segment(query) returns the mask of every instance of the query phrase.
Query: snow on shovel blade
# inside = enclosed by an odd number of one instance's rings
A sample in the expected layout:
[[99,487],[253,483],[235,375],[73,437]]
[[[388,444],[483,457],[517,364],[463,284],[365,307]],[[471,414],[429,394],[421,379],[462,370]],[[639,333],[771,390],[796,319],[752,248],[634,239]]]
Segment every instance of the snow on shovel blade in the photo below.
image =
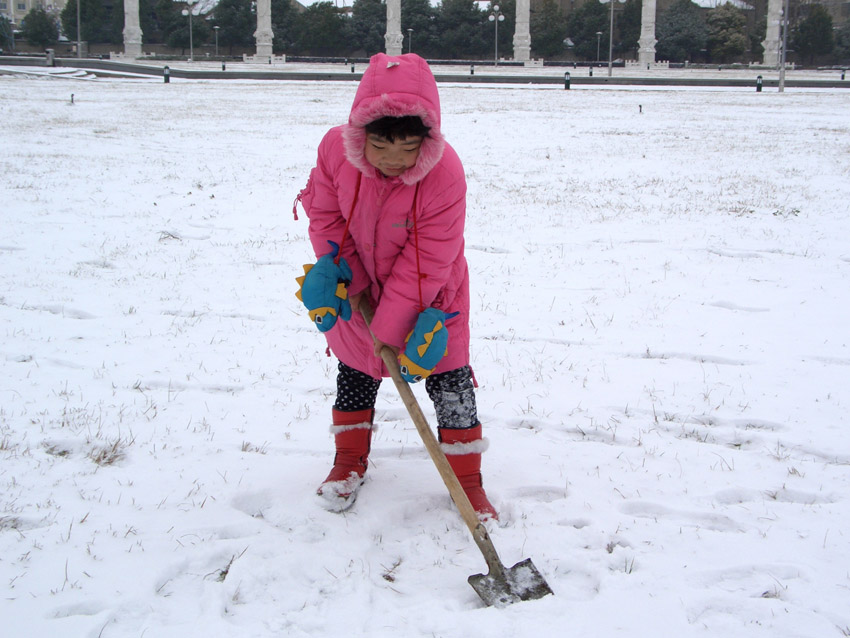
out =
[[491,569],[490,573],[473,575],[468,578],[468,582],[488,606],[503,607],[518,602],[537,599],[554,593],[541,574],[528,558],[507,569]]

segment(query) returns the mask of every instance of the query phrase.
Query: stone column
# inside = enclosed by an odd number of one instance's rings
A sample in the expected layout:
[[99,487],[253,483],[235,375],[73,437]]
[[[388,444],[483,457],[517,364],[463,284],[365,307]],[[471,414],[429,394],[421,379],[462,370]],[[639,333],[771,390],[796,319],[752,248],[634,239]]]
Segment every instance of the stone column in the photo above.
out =
[[780,24],[782,20],[782,0],[768,0],[767,15],[766,20],[767,24],[766,37],[762,44],[764,49],[763,58],[763,65],[773,67],[778,67],[780,63],[781,35]]
[[656,0],[643,0],[641,18],[641,34],[638,42],[639,46],[638,57],[639,64],[642,69],[656,62],[656,51],[655,46],[658,40],[655,38],[656,16]]
[[525,62],[530,61],[531,36],[530,38],[530,0],[517,0],[516,5],[516,18],[515,33],[513,39],[514,60]]
[[124,27],[123,31],[124,51],[125,56],[133,58],[138,58],[142,56],[142,31],[140,27],[139,8],[139,0],[124,0]]
[[387,0],[387,30],[385,36],[385,47],[387,55],[397,56],[402,54],[403,36],[401,29],[401,11],[400,0]]
[[254,34],[256,42],[256,58],[266,58],[271,61],[273,54],[273,32],[271,24],[271,0],[257,0],[257,29]]

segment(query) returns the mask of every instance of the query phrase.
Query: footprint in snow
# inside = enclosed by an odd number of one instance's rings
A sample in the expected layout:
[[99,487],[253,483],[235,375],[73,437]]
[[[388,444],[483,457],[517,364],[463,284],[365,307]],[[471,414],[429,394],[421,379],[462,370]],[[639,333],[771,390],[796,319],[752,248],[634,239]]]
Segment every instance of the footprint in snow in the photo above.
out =
[[662,519],[671,521],[677,525],[695,527],[724,532],[740,532],[745,530],[744,526],[731,518],[721,514],[676,510],[660,504],[638,501],[630,501],[621,504],[619,508],[622,513],[636,517],[657,520]]
[[566,490],[562,487],[544,486],[526,486],[510,490],[511,498],[537,502],[549,503],[567,498]]
[[769,308],[745,306],[740,305],[733,302],[725,301],[717,301],[715,302],[710,302],[708,305],[724,309],[735,311],[751,312],[752,313],[769,312]]

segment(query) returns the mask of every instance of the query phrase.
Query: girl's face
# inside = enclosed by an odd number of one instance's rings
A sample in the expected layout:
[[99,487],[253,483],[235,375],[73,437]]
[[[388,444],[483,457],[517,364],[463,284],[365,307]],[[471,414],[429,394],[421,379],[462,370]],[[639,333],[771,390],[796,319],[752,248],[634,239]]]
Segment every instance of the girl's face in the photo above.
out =
[[415,136],[402,139],[396,139],[392,142],[376,134],[368,134],[365,149],[365,158],[369,163],[387,177],[396,177],[415,165],[419,154],[423,137]]

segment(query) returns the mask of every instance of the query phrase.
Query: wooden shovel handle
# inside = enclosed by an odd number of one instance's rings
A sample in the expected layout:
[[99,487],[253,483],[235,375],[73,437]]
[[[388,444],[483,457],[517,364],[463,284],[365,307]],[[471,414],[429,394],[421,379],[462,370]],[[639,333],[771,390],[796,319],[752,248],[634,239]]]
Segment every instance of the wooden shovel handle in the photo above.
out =
[[[484,525],[480,522],[470,501],[448,461],[438,441],[430,427],[409,385],[401,375],[400,367],[395,353],[386,346],[380,350],[381,357],[389,372],[398,392],[408,411],[427,450],[462,517],[489,566],[491,575],[503,575],[504,568]],[[370,301],[364,295],[360,300],[359,309],[374,340],[378,341],[371,331],[371,324],[374,314]]]

